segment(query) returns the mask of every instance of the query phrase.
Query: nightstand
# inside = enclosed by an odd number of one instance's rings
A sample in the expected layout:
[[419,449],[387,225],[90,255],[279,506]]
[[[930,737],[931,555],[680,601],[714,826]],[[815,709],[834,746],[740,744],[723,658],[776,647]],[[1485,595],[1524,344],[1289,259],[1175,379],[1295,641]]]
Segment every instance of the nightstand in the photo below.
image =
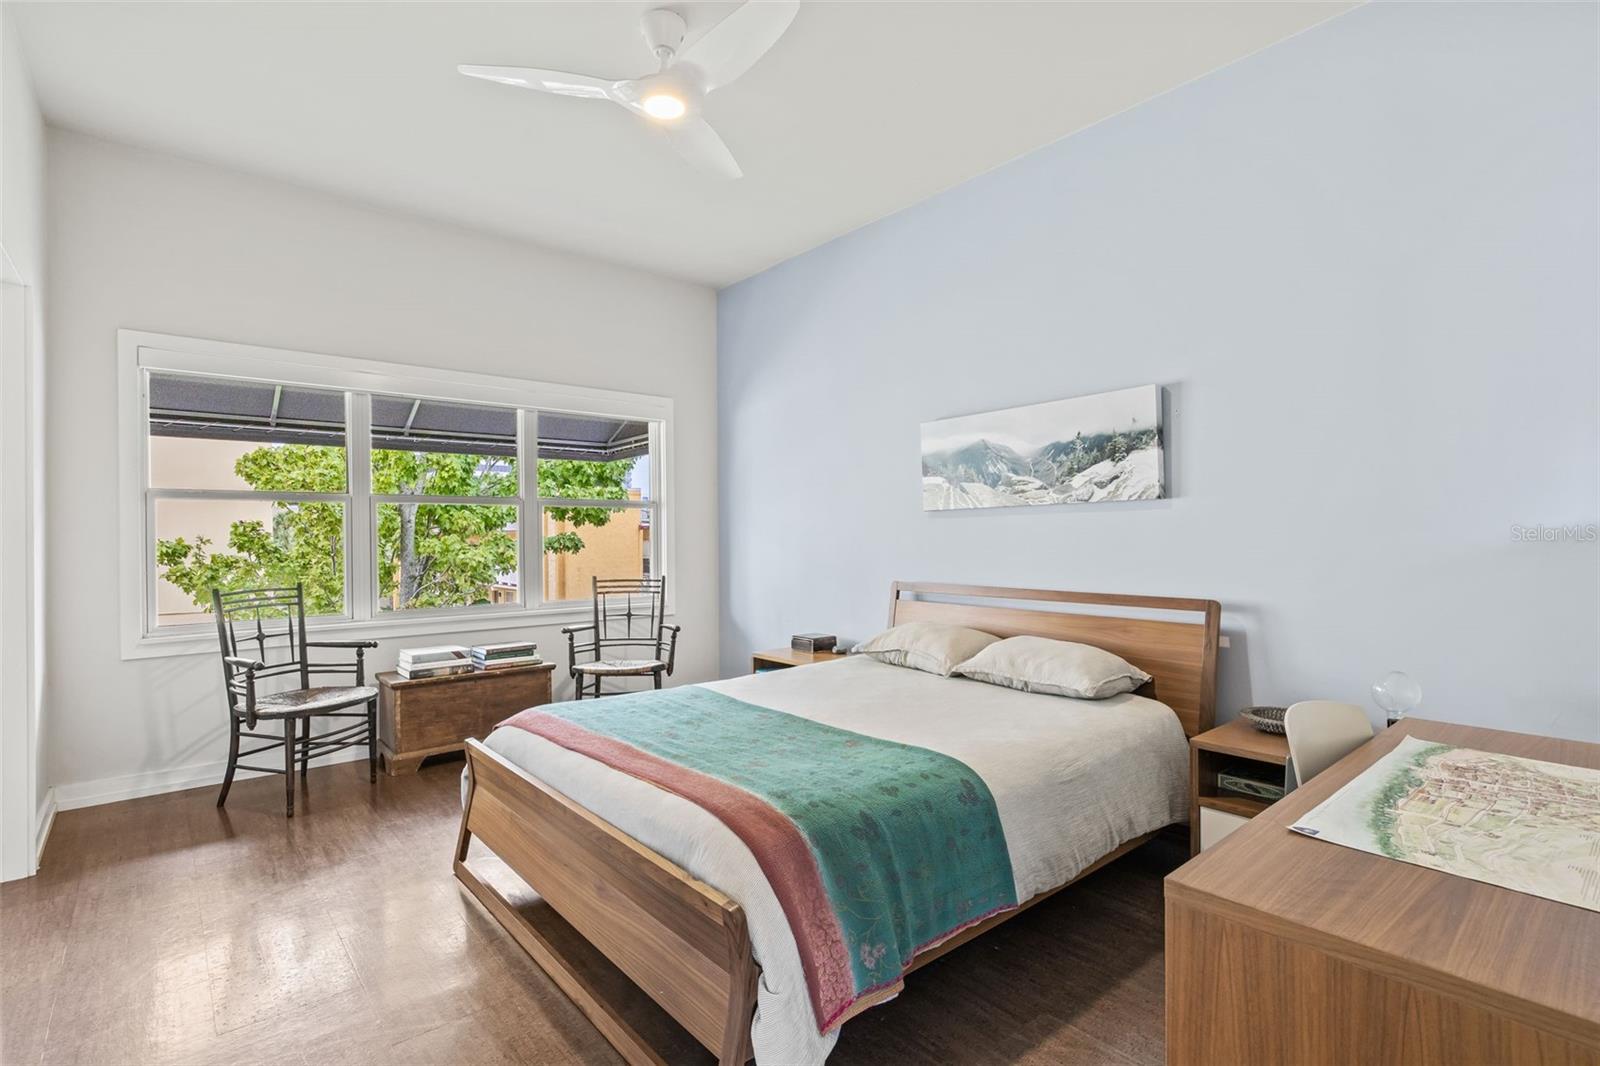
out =
[[1254,776],[1282,784],[1286,792],[1294,786],[1289,777],[1289,752],[1285,736],[1260,732],[1241,718],[1190,738],[1190,830],[1192,855],[1212,846],[1271,805],[1264,799],[1222,792],[1218,787],[1218,772],[1234,767],[1255,771]]
[[816,652],[799,651],[789,648],[781,648],[755,653],[752,657],[751,673],[809,665],[815,663],[832,661],[845,658],[845,655],[837,655],[830,651]]

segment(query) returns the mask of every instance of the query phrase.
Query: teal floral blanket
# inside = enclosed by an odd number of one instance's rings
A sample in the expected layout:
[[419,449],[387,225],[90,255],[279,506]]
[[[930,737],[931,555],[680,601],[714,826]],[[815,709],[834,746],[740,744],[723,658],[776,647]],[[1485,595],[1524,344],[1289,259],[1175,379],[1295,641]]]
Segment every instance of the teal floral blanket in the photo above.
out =
[[820,1031],[826,1031],[896,988],[914,956],[978,921],[1018,905],[1009,854],[992,795],[980,776],[956,759],[923,748],[882,740],[746,703],[700,686],[549,705],[521,712],[506,722],[695,802],[721,820],[749,847],[774,890],[795,935]]

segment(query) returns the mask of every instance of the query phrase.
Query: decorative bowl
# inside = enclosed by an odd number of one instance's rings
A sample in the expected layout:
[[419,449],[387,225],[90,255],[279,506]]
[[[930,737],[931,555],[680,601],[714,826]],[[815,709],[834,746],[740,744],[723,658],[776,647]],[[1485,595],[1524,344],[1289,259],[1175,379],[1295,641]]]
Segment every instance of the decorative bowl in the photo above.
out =
[[1240,710],[1240,716],[1256,729],[1262,732],[1280,735],[1285,733],[1283,719],[1287,708],[1283,706],[1251,706]]

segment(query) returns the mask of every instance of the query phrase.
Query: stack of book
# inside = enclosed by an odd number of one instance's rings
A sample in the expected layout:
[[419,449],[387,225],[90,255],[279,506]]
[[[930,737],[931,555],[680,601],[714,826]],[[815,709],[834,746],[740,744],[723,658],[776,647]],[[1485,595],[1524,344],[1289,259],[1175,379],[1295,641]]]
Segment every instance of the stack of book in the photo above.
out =
[[476,646],[469,649],[473,668],[477,670],[490,670],[538,664],[542,662],[536,643],[529,641],[518,641]]
[[443,676],[469,672],[474,668],[467,647],[454,645],[403,649],[398,654],[397,671],[403,679],[414,679]]

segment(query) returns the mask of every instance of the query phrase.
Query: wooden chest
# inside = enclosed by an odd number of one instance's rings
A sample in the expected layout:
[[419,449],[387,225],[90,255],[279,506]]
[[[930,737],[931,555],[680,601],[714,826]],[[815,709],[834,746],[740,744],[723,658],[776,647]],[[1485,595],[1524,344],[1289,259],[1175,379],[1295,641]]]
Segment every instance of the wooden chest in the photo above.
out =
[[499,722],[523,709],[550,703],[553,662],[535,665],[441,677],[406,680],[393,671],[376,675],[380,691],[378,723],[380,753],[389,775],[415,771],[425,756],[463,750],[466,738],[485,738]]

